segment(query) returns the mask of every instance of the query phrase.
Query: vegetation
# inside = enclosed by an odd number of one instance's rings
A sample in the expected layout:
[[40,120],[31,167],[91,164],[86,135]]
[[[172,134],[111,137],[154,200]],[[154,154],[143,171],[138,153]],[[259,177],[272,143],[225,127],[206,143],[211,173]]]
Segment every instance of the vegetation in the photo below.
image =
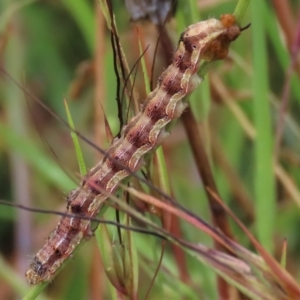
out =
[[[110,38],[111,17],[104,1],[94,3],[80,0],[71,0],[41,2],[32,0],[12,1],[5,0],[0,3],[0,59],[1,63],[0,98],[0,299],[11,299],[16,294],[27,299],[105,299],[124,299],[124,294],[136,299],[194,299],[239,299],[243,297],[235,288],[252,299],[300,299],[299,272],[299,254],[300,238],[297,230],[300,218],[299,126],[297,118],[300,107],[299,57],[300,31],[295,12],[300,9],[297,1],[227,1],[178,1],[174,16],[163,26],[156,26],[148,21],[129,22],[130,16],[122,2],[112,1],[118,36],[129,67],[125,74],[132,72],[124,94],[120,63],[117,58],[120,81],[116,76],[113,59],[120,56]],[[147,162],[138,176],[149,181],[159,189],[154,189],[134,176],[123,184],[100,215],[105,221],[144,231],[139,232],[101,224],[95,238],[83,245],[50,285],[29,288],[23,276],[31,258],[60,218],[53,212],[62,212],[65,207],[65,195],[78,184],[86,166],[90,168],[102,157],[98,149],[79,139],[81,149],[73,144],[68,123],[73,120],[75,129],[102,149],[106,149],[120,129],[120,110],[125,123],[137,112],[152,82],[151,66],[155,55],[154,82],[166,66],[171,54],[164,45],[155,50],[157,39],[162,43],[166,38],[175,47],[180,34],[189,24],[235,11],[241,27],[252,24],[231,46],[228,58],[209,66],[209,73],[200,87],[190,96],[191,107],[178,122],[169,128],[171,135]],[[211,207],[212,203],[221,211],[227,211],[228,219],[219,217]],[[118,111],[117,93],[126,100]],[[30,212],[19,206],[31,207],[44,212]],[[172,205],[170,199],[175,199],[181,206]],[[79,159],[82,151],[84,163]]]

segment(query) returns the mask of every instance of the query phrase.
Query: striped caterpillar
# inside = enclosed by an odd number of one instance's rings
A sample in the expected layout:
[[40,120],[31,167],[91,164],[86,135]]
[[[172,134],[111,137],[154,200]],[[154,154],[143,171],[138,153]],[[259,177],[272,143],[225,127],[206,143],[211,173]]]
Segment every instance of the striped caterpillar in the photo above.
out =
[[109,194],[113,193],[120,181],[134,172],[141,166],[144,155],[159,146],[167,135],[165,127],[169,122],[179,117],[187,106],[182,100],[198,86],[202,80],[197,74],[201,62],[223,59],[227,56],[229,44],[238,37],[242,29],[236,24],[234,16],[228,14],[221,16],[220,20],[211,19],[197,23],[188,27],[181,36],[171,64],[160,76],[156,89],[149,94],[139,114],[132,119],[122,130],[120,138],[116,139],[107,151],[106,157],[86,174],[79,187],[71,191],[67,197],[67,208],[66,213],[75,215],[79,217],[63,216],[43,247],[38,252],[25,275],[30,284],[36,284],[51,280],[64,261],[69,258],[77,246],[85,239],[92,236],[91,221],[85,218],[94,217],[98,214],[103,202],[107,199]]

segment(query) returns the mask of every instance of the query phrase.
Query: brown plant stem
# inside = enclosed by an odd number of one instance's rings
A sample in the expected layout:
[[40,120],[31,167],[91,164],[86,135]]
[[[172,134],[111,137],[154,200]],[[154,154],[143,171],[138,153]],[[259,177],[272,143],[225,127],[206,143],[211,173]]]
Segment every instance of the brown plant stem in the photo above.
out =
[[228,221],[226,213],[222,206],[207,192],[207,187],[219,194],[212,173],[202,139],[200,130],[195,118],[190,108],[189,108],[183,113],[182,118],[183,123],[189,142],[191,146],[194,157],[196,163],[197,169],[205,187],[206,193],[208,198],[213,220],[214,225],[222,231],[229,238],[233,239],[233,237]]
[[[196,120],[190,108],[188,107],[181,117],[189,142],[191,146],[197,169],[202,180],[209,203],[213,224],[222,231],[225,235],[231,239],[233,239],[233,237],[229,224],[226,213],[222,206],[215,200],[211,193],[208,192],[207,188],[212,190],[219,195],[216,184],[214,180],[213,176],[204,146],[204,145],[199,128],[199,124],[197,124]],[[222,299],[230,299],[230,296],[234,289],[235,288],[230,287],[226,281],[220,277],[218,277],[218,286],[219,296]],[[224,252],[233,255],[228,250],[215,241],[215,248]],[[242,299],[242,294],[240,299]]]
[[292,76],[297,65],[297,59],[300,48],[300,12],[299,14],[299,18],[294,39],[292,43],[291,56],[291,61],[286,73],[281,100],[281,104],[280,105],[276,131],[275,150],[275,155],[278,156],[281,144],[282,137],[284,129],[285,121],[285,116],[287,112],[289,103],[290,93],[290,88],[291,84]]
[[[283,31],[286,37],[288,47],[291,54],[292,54],[295,39],[296,23],[292,8],[290,6],[290,2],[288,1],[277,0],[273,0],[273,3],[278,20]],[[295,61],[295,69],[297,72],[299,77],[300,75],[300,61],[299,59]]]
[[211,139],[211,143],[213,155],[216,161],[220,167],[226,175],[226,178],[238,205],[240,206],[246,217],[251,224],[254,220],[255,216],[254,215],[254,208],[249,195],[243,183],[238,175],[231,165],[226,155],[222,149],[220,142],[217,137],[213,134]]

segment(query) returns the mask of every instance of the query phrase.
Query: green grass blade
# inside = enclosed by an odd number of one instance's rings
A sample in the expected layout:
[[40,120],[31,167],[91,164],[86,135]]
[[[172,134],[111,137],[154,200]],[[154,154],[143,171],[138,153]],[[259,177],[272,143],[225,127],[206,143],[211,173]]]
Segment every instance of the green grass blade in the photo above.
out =
[[80,145],[77,134],[74,132],[75,128],[73,120],[67,104],[67,103],[66,99],[64,102],[67,116],[68,121],[71,131],[71,135],[75,149],[76,156],[80,172],[80,173],[82,176],[86,174],[87,170],[86,167],[82,153]]
[[234,15],[236,19],[237,23],[241,23],[241,21],[245,14],[250,3],[250,0],[239,0],[234,11]]
[[[148,78],[146,64],[145,60],[145,56],[143,55],[141,58],[141,62],[142,70],[144,78],[145,90],[147,95],[149,94],[151,90],[150,91],[150,86]],[[139,51],[140,55],[142,55],[144,51],[143,52],[141,41],[139,38],[138,43],[139,47]]]
[[251,7],[252,19],[253,53],[253,62],[254,74],[252,83],[253,85],[253,95],[254,121],[257,132],[254,148],[255,160],[254,182],[255,188],[255,197],[256,201],[255,205],[256,219],[256,232],[261,243],[268,251],[272,252],[274,247],[273,242],[273,234],[276,208],[275,193],[275,181],[273,171],[273,141],[271,123],[271,114],[269,104],[268,94],[269,88],[267,59],[265,29],[265,12],[262,8],[261,1],[253,0]]
[[280,262],[282,267],[285,268],[286,268],[287,258],[287,240],[285,239],[283,243],[281,258],[281,261]]
[[44,282],[44,283],[37,285],[33,286],[26,295],[27,296],[23,297],[23,300],[33,300],[37,298],[39,295],[39,299],[42,299],[41,294],[41,293],[46,287],[49,283],[50,282]]

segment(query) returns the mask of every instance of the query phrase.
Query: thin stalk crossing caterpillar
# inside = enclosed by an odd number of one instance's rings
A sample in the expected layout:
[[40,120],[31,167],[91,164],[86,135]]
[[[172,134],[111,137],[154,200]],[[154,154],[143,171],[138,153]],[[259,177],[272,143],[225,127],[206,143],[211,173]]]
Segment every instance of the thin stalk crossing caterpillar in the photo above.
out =
[[182,34],[172,60],[172,64],[163,72],[158,81],[157,87],[149,94],[139,114],[132,119],[122,130],[120,138],[115,139],[113,143],[108,149],[106,157],[87,173],[77,189],[71,191],[67,197],[67,206],[66,213],[75,215],[78,217],[63,216],[54,231],[45,244],[38,252],[34,258],[26,275],[27,280],[32,285],[51,280],[55,275],[60,266],[67,260],[82,241],[92,236],[91,221],[87,219],[97,215],[104,201],[114,192],[121,180],[129,176],[131,172],[137,171],[142,164],[143,156],[158,147],[167,136],[165,126],[171,121],[178,118],[183,112],[187,105],[183,100],[188,95],[200,84],[202,80],[197,73],[202,62],[223,59],[227,56],[230,43],[240,35],[242,29],[237,25],[234,16],[228,14],[221,16],[220,20],[211,19],[194,24],[188,27]]

